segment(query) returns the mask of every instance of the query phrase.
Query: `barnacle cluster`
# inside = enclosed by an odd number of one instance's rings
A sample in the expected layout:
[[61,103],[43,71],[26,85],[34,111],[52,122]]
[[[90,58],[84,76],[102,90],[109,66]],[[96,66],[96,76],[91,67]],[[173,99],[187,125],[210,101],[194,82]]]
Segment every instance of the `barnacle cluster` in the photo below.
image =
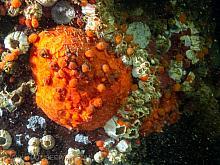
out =
[[42,6],[38,3],[37,3],[34,1],[32,1],[23,11],[24,15],[26,19],[31,19],[33,17],[38,18],[36,19],[40,19],[41,18],[43,13],[42,8]]
[[10,112],[12,112],[16,110],[19,105],[24,101],[24,97],[28,90],[32,89],[34,88],[34,84],[33,80],[31,80],[25,83],[22,83],[20,87],[19,87],[15,90],[11,92],[8,92],[6,89],[6,88],[0,92],[0,108],[5,109],[6,109]]

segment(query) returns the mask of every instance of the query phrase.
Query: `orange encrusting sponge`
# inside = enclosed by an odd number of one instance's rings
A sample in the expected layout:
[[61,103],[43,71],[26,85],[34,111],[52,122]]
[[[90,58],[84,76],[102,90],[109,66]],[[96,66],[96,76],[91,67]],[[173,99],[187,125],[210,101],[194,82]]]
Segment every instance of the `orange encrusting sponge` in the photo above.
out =
[[132,84],[131,69],[123,65],[122,61],[113,54],[107,51],[108,44],[103,41],[95,42],[96,39],[87,37],[83,31],[72,27],[60,26],[55,28],[44,31],[38,34],[38,39],[33,44],[30,59],[33,75],[37,84],[36,101],[37,105],[41,108],[50,119],[63,126],[70,129],[74,128],[86,130],[93,130],[103,126],[117,111],[122,104],[124,104],[129,93]]

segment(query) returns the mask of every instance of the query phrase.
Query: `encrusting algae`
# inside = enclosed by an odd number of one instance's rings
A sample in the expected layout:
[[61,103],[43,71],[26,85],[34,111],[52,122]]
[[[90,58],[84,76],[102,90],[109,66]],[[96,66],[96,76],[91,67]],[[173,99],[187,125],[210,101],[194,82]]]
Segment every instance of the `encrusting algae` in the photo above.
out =
[[108,44],[103,41],[98,41],[93,37],[89,37],[81,30],[66,26],[58,26],[58,27],[44,31],[38,34],[38,39],[33,44],[30,60],[34,77],[37,85],[36,100],[38,106],[45,112],[48,117],[57,123],[70,129],[74,128],[86,130],[93,130],[103,126],[117,111],[121,105],[125,102],[130,90],[132,84],[131,69],[123,65],[122,61],[113,54],[108,52]]

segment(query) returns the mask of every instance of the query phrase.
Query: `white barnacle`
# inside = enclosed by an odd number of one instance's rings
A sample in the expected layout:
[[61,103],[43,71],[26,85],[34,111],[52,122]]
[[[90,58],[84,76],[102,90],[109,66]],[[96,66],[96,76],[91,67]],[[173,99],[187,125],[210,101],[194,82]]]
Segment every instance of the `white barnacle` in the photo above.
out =
[[203,38],[201,36],[197,35],[193,35],[189,38],[191,39],[191,43],[192,43],[190,47],[190,49],[196,51],[200,51],[203,44]]
[[65,157],[64,161],[65,165],[74,165],[75,163],[75,158],[80,156],[81,153],[79,149],[77,149],[69,148],[68,151],[67,155]]
[[138,67],[146,60],[142,59],[144,58],[140,56],[136,56],[132,57],[133,66]]
[[122,153],[121,153],[115,149],[111,149],[113,150],[110,150],[108,156],[107,157],[112,164],[117,164],[122,163],[125,159],[125,155]]
[[199,60],[197,57],[196,52],[195,51],[190,49],[191,50],[187,50],[186,53],[186,57],[193,62],[191,63],[194,64],[198,62]]
[[4,148],[2,149],[6,149],[10,148],[10,147],[12,143],[12,138],[8,131],[4,130],[0,130],[0,146]]
[[84,164],[87,165],[91,165],[92,163],[92,159],[90,157],[86,157],[88,158],[84,159]]
[[126,65],[132,65],[132,61],[131,58],[130,58],[125,55],[124,54],[121,58],[122,62]]
[[170,78],[177,82],[180,82],[182,77],[185,73],[184,69],[183,68],[183,64],[182,62],[172,61],[171,60],[170,68],[168,72]]
[[29,154],[34,156],[35,157],[39,154],[40,148],[39,146],[29,145],[28,148],[28,152]]
[[24,32],[20,31],[16,31],[14,32],[13,32],[6,36],[6,39],[5,37],[4,42],[5,48],[9,49],[10,51],[14,51],[15,49],[19,49],[20,53],[24,54],[25,53],[28,51],[29,47],[28,39],[26,34]]
[[74,161],[75,157],[71,156],[73,155],[67,154],[65,157],[64,161],[65,165],[74,165]]
[[23,10],[24,15],[26,19],[31,19],[33,16],[39,20],[42,16],[43,15],[43,11],[42,7],[39,3],[33,2],[29,5],[26,5],[28,6],[24,9]]
[[128,141],[124,140],[121,140],[121,142],[120,140],[116,146],[116,147],[120,153],[121,151],[122,153],[127,152],[131,150],[131,145]]
[[104,159],[103,155],[101,151],[97,151],[99,152],[95,153],[94,158],[95,162],[100,163],[102,163]]
[[48,150],[52,149],[55,145],[55,140],[53,136],[49,135],[46,135],[42,137],[40,141],[41,141],[41,147],[46,150]]
[[33,137],[28,141],[28,145],[31,146],[39,146],[40,142],[40,139],[35,137]]
[[13,8],[11,5],[8,10],[6,11],[8,11],[8,15],[12,17],[14,17],[20,14],[20,10],[21,12],[20,8]]
[[20,157],[16,157],[13,159],[15,164],[18,165],[24,165],[25,164],[24,160]]
[[107,121],[104,127],[104,129],[108,136],[117,140],[125,134],[127,128],[124,126],[122,126],[118,125],[116,121],[118,120],[118,118],[114,116],[108,121]]
[[29,139],[28,144],[28,149],[27,147],[28,151],[29,154],[34,156],[34,157],[38,155],[40,150],[40,145],[39,147],[40,143],[40,139],[35,137],[31,137],[33,138]]

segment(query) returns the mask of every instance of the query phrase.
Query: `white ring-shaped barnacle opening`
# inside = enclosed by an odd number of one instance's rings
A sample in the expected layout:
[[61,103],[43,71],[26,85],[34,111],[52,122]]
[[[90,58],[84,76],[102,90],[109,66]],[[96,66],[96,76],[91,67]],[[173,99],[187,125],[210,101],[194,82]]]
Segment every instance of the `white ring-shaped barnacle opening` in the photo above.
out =
[[13,32],[6,36],[6,39],[5,37],[4,42],[5,48],[9,49],[11,51],[15,51],[13,50],[19,49],[20,53],[23,54],[27,52],[29,48],[28,38],[26,34],[24,32],[20,31],[17,31]]
[[52,149],[55,145],[55,138],[54,140],[53,136],[49,135],[46,135],[42,137],[41,142],[41,147],[46,150],[48,150]]
[[4,130],[0,130],[0,146],[4,149],[9,149],[12,143],[12,138],[8,131]]

